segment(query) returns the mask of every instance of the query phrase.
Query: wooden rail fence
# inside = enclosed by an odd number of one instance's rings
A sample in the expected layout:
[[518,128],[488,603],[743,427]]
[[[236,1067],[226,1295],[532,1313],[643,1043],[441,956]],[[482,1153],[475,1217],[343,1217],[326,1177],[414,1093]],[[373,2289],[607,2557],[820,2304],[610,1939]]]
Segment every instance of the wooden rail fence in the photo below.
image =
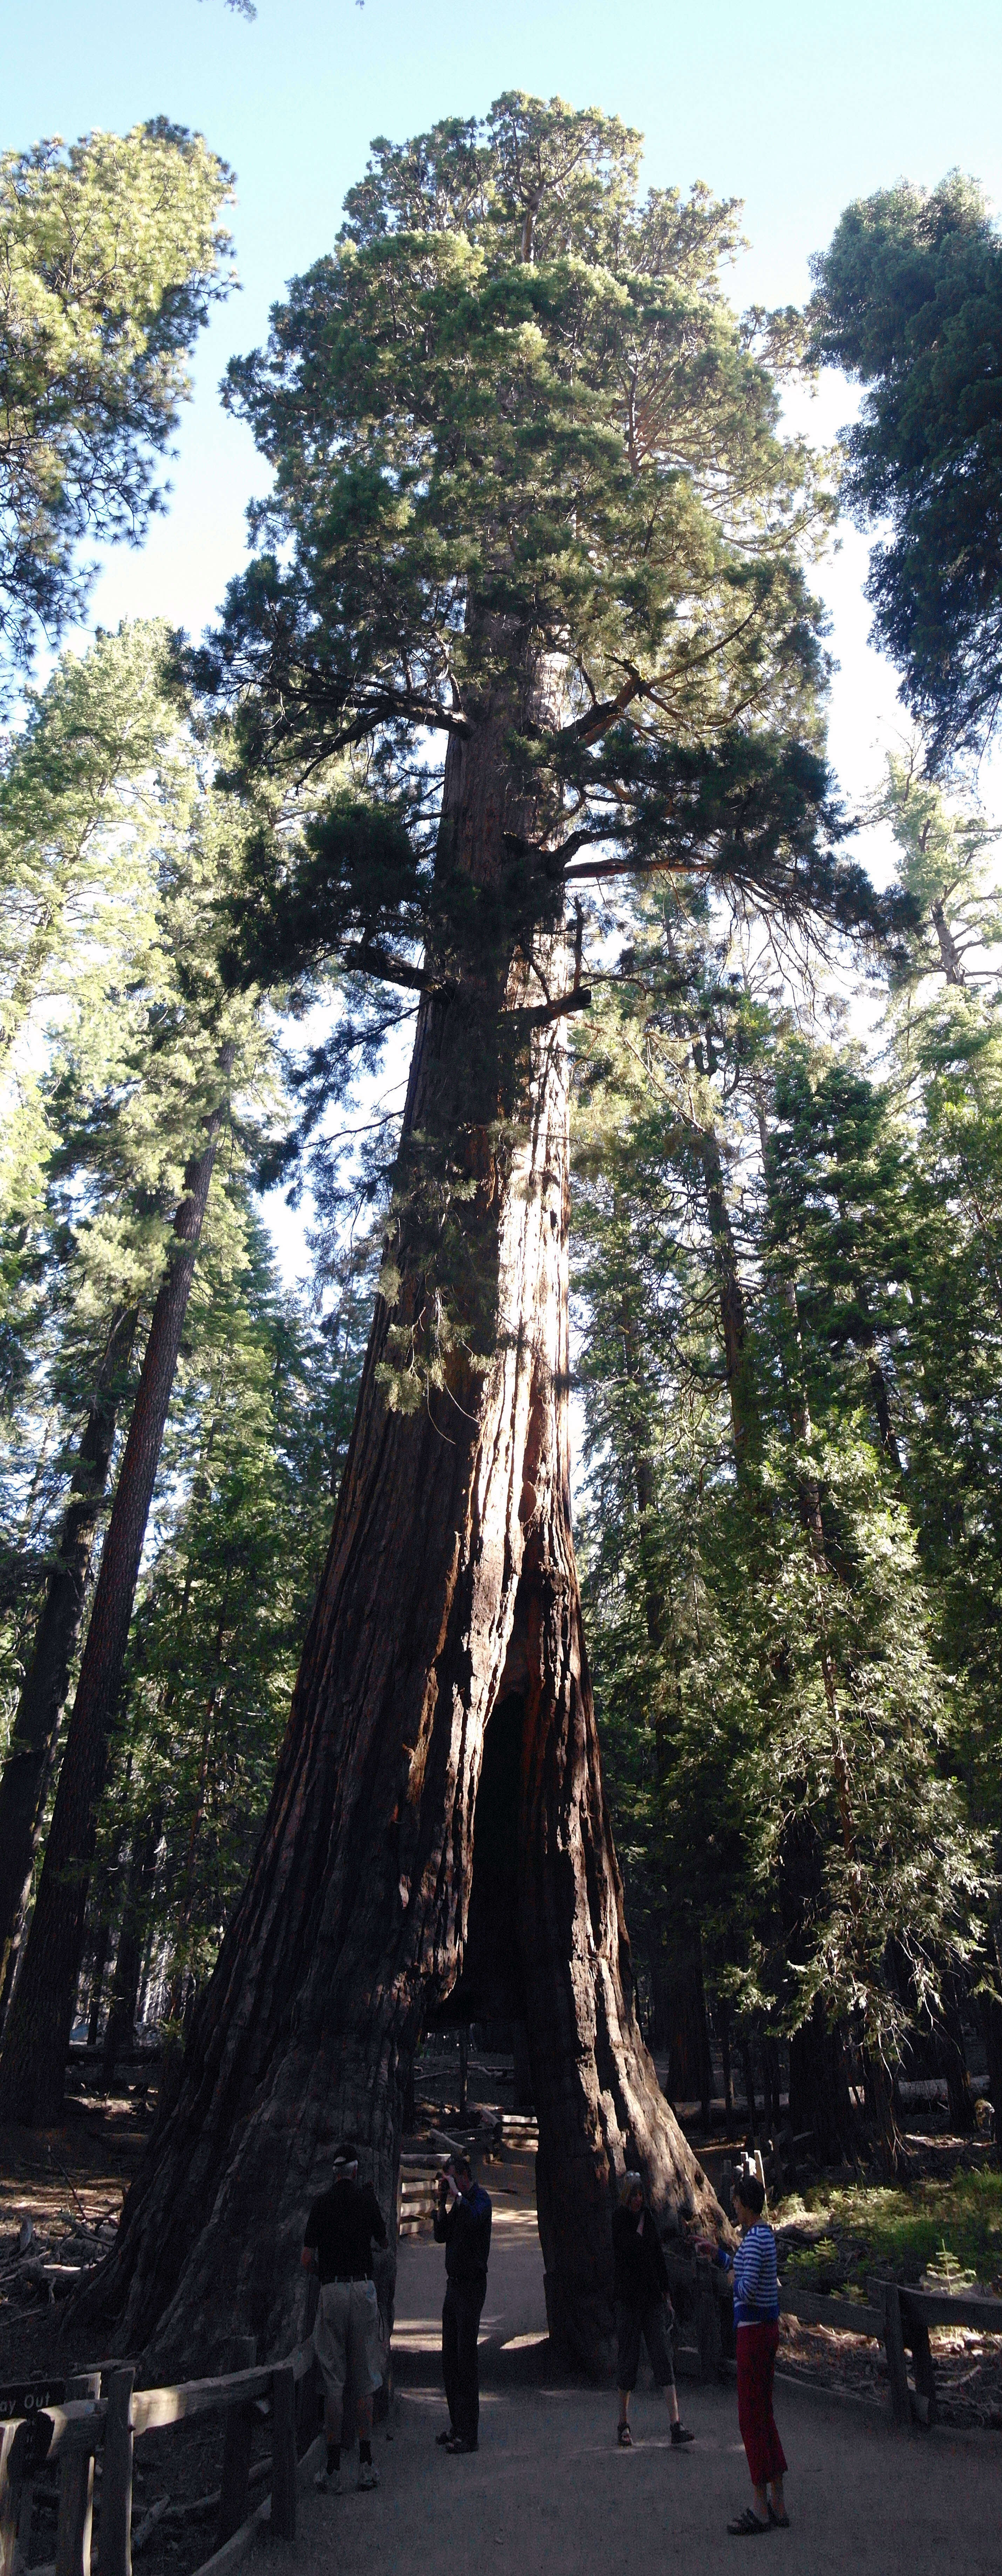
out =
[[[893,2419],[904,2427],[915,2421],[928,2426],[936,2421],[935,2367],[929,2340],[930,2328],[963,2326],[983,2333],[1002,2334],[1002,2299],[980,2294],[941,2294],[903,2287],[893,2281],[870,2279],[867,2302],[806,2291],[793,2294],[780,2286],[780,2312],[808,2325],[819,2325],[881,2341],[886,2358]],[[676,2359],[681,2374],[708,2380],[719,2376],[726,2366],[723,2348],[721,2270],[703,2258],[667,2257],[669,2279],[689,2313]],[[915,2388],[910,2387],[906,2358],[912,2352]],[[695,2342],[683,2339],[694,2330]]]
[[[64,2400],[0,2418],[0,2576],[13,2576],[18,2530],[26,2509],[30,2518],[32,2480],[41,2467],[59,2459],[59,2498],[54,2576],[89,2576],[96,2462],[101,2472],[95,2576],[131,2576],[133,2455],[135,2442],[156,2429],[211,2411],[227,2415],[214,2554],[206,2563],[215,2576],[224,2576],[258,2523],[267,2519],[279,2538],[295,2539],[297,2479],[297,2389],[313,2368],[312,2338],[281,2362],[235,2369],[224,2375],[148,2390],[135,2389],[135,2363],[113,2364],[68,2384]],[[248,2521],[244,2520],[250,2483],[250,2454],[254,2423],[263,2415],[271,2415],[271,2493]]]

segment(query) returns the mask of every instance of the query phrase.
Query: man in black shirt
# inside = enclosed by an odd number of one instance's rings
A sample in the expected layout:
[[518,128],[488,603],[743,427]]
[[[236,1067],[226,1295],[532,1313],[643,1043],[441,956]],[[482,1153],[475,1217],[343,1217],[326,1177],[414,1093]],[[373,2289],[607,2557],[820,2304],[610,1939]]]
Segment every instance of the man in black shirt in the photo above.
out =
[[667,2270],[652,2213],[645,2203],[642,2179],[638,2173],[627,2173],[622,2184],[620,2205],[613,2214],[612,2231],[615,2272],[614,2287],[618,2344],[619,2412],[618,2440],[621,2447],[633,2446],[628,2420],[629,2398],[636,2384],[642,2335],[647,2348],[656,2385],[665,2389],[670,2417],[672,2446],[681,2447],[694,2438],[680,2423],[669,2330],[673,2322]]
[[324,2381],[327,2446],[326,2468],[316,2471],[315,2483],[321,2491],[341,2492],[340,2453],[344,2388],[349,2369],[356,2396],[359,2443],[359,2489],[373,2489],[379,2481],[371,2458],[372,2394],[382,2384],[378,2356],[378,2310],[372,2271],[372,2245],[387,2246],[386,2228],[372,2187],[358,2184],[358,2147],[349,2139],[336,2152],[332,2185],[310,2208],[302,2258],[304,2268],[318,2272],[321,2291],[314,2330],[314,2348]]
[[474,2182],[469,2160],[457,2154],[439,2177],[437,2205],[433,2222],[435,2240],[445,2244],[447,2285],[442,2317],[442,2365],[450,2422],[436,2440],[452,2453],[472,2453],[478,2448],[479,2396],[477,2344],[480,2317],[485,2296],[492,2217],[491,2202],[486,2192]]

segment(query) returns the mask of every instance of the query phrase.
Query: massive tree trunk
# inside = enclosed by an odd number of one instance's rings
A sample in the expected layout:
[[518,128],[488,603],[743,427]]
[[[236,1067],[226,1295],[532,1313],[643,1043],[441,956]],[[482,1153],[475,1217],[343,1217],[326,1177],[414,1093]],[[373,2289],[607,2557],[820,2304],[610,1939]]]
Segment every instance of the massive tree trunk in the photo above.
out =
[[97,1523],[106,1488],[121,1393],[137,1322],[135,1309],[120,1309],[113,1317],[77,1459],[8,1752],[0,1779],[0,1995],[5,2009],[12,1982],[11,1969],[19,1944],[42,1815],[57,1753],[60,1719],[79,1633]]
[[169,1264],[156,1301],[105,1542],[24,1962],[9,2008],[0,2051],[0,2118],[36,2124],[60,2118],[66,2061],[82,1953],[88,1880],[109,1734],[124,1663],[140,1560],[223,1113],[221,1105],[207,1122],[208,1142],[186,1175],[186,1192],[176,1215]]
[[[192,2026],[182,2088],[129,2196],[120,2247],[90,2304],[118,2310],[130,2349],[154,2335],[148,2366],[213,2361],[234,2329],[254,2332],[275,2352],[296,2332],[303,2219],[344,2130],[356,2132],[383,2209],[392,2218],[406,2083],[419,2026],[457,1984],[477,1882],[474,1824],[486,1740],[497,1721],[515,1757],[497,1764],[494,1858],[512,1899],[494,1935],[525,2020],[540,2133],[539,2214],[552,2332],[585,2368],[605,2371],[612,2360],[611,2182],[627,2161],[646,2172],[656,2208],[717,2217],[713,2195],[671,2117],[639,2033],[619,1878],[603,1792],[572,1539],[568,1442],[568,1124],[565,1028],[552,1006],[566,982],[567,954],[557,927],[510,945],[490,974],[468,971],[421,1001],[405,1116],[393,1280],[378,1300],[328,1558],[308,1636],[268,1816],[251,1874]],[[507,852],[531,822],[504,769],[513,706],[495,682],[447,755],[441,845],[478,886],[502,891]],[[448,1264],[456,1311],[440,1323],[429,1205],[452,1230]],[[387,1402],[387,1369],[418,1388],[413,1410]],[[482,1360],[463,1348],[487,1322]]]

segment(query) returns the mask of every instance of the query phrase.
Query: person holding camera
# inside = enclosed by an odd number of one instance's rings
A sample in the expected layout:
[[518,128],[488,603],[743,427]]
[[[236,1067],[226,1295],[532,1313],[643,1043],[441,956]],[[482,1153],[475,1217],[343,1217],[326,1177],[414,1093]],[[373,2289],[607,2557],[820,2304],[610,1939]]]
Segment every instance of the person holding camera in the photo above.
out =
[[486,2289],[493,2206],[487,2193],[474,2182],[470,2160],[457,2153],[438,2178],[433,2228],[436,2241],[445,2245],[447,2283],[442,2315],[442,2369],[450,2420],[448,2428],[437,2436],[438,2445],[455,2455],[477,2451],[479,2417],[478,2330]]
[[779,2338],[779,2307],[775,2235],[763,2216],[766,2195],[761,2177],[746,2163],[733,2185],[732,2207],[742,2240],[733,2254],[706,2238],[698,2240],[697,2249],[732,2270],[737,2359],[738,2418],[753,2488],[753,2503],[726,2526],[733,2536],[758,2536],[790,2525],[784,2502],[783,2479],[787,2465],[773,2414],[774,2367]]

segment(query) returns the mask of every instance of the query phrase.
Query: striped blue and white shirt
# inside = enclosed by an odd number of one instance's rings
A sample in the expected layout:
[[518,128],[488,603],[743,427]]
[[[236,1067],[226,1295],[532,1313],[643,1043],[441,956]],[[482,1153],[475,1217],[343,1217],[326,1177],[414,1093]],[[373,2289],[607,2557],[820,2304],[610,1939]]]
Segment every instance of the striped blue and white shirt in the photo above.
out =
[[758,2324],[778,2319],[779,2311],[776,2245],[774,2233],[767,2223],[758,2220],[749,2230],[733,2253],[722,2247],[718,2251],[718,2260],[733,2272],[735,2325]]

